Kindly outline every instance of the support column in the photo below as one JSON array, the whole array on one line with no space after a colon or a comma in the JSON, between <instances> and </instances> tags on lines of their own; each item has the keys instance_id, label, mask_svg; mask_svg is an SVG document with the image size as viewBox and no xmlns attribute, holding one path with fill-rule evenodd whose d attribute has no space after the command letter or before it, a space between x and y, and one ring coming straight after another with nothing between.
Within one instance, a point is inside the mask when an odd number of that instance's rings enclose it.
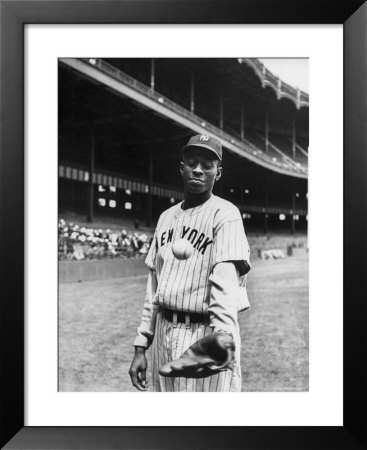
<instances>
[{"instance_id":1,"label":"support column","mask_svg":"<svg viewBox=\"0 0 367 450\"><path fill-rule=\"evenodd\" d=\"M147 222L147 226L150 227L152 223L152 203L153 197L152 199L153 178L153 152L152 148L150 148L149 159L149 163L148 184L149 188L148 197L148 209Z\"/></svg>"},{"instance_id":2,"label":"support column","mask_svg":"<svg viewBox=\"0 0 367 450\"><path fill-rule=\"evenodd\" d=\"M88 191L87 214L87 222L92 224L94 217L94 187L93 180L95 161L95 133L94 124L92 124L91 129L91 140L90 153L89 170Z\"/></svg>"},{"instance_id":3,"label":"support column","mask_svg":"<svg viewBox=\"0 0 367 450\"><path fill-rule=\"evenodd\" d=\"M192 69L191 73L191 77L190 96L190 109L191 113L194 113L195 107L195 98L194 100L195 92L195 76L194 69Z\"/></svg>"},{"instance_id":4,"label":"support column","mask_svg":"<svg viewBox=\"0 0 367 450\"><path fill-rule=\"evenodd\" d=\"M219 125L220 129L223 129L223 90L221 90L220 95L220 109L219 114L220 112L219 119Z\"/></svg>"},{"instance_id":5,"label":"support column","mask_svg":"<svg viewBox=\"0 0 367 450\"><path fill-rule=\"evenodd\" d=\"M296 127L295 118L293 122L292 137L292 150L293 158L297 157L296 156Z\"/></svg>"},{"instance_id":6,"label":"support column","mask_svg":"<svg viewBox=\"0 0 367 450\"><path fill-rule=\"evenodd\" d=\"M291 223L291 232L293 236L295 233L295 217L294 219L295 213L295 194L293 191L292 196L292 206Z\"/></svg>"},{"instance_id":7,"label":"support column","mask_svg":"<svg viewBox=\"0 0 367 450\"><path fill-rule=\"evenodd\" d=\"M265 211L264 216L263 231L265 235L267 235L268 229L268 215L267 211L268 201L268 195L269 194L265 193Z\"/></svg>"},{"instance_id":8,"label":"support column","mask_svg":"<svg viewBox=\"0 0 367 450\"><path fill-rule=\"evenodd\" d=\"M265 84L266 72L266 68L264 64L262 63L261 81L262 87L263 88L265 88Z\"/></svg>"},{"instance_id":9,"label":"support column","mask_svg":"<svg viewBox=\"0 0 367 450\"><path fill-rule=\"evenodd\" d=\"M263 230L265 235L267 235L268 231L268 214L266 211L264 215L264 219Z\"/></svg>"},{"instance_id":10,"label":"support column","mask_svg":"<svg viewBox=\"0 0 367 450\"><path fill-rule=\"evenodd\" d=\"M277 99L280 100L281 96L281 92L282 82L280 78L278 76L277 83Z\"/></svg>"},{"instance_id":11,"label":"support column","mask_svg":"<svg viewBox=\"0 0 367 450\"><path fill-rule=\"evenodd\" d=\"M247 212L245 210L244 191L244 185L242 180L240 179L239 183L240 195L240 212L243 225L245 226L245 219L243 218L243 214Z\"/></svg>"},{"instance_id":12,"label":"support column","mask_svg":"<svg viewBox=\"0 0 367 450\"><path fill-rule=\"evenodd\" d=\"M244 108L245 107L241 106L241 139L243 140L245 136L244 121Z\"/></svg>"},{"instance_id":13,"label":"support column","mask_svg":"<svg viewBox=\"0 0 367 450\"><path fill-rule=\"evenodd\" d=\"M269 135L269 116L268 112L266 112L265 121L265 152L268 152L269 144L268 133Z\"/></svg>"},{"instance_id":14,"label":"support column","mask_svg":"<svg viewBox=\"0 0 367 450\"><path fill-rule=\"evenodd\" d=\"M155 87L155 61L153 57L151 60L150 83L151 92L152 90L154 93Z\"/></svg>"},{"instance_id":15,"label":"support column","mask_svg":"<svg viewBox=\"0 0 367 450\"><path fill-rule=\"evenodd\" d=\"M297 96L296 105L297 109L301 109L300 108L301 92L299 88L297 90Z\"/></svg>"}]
</instances>

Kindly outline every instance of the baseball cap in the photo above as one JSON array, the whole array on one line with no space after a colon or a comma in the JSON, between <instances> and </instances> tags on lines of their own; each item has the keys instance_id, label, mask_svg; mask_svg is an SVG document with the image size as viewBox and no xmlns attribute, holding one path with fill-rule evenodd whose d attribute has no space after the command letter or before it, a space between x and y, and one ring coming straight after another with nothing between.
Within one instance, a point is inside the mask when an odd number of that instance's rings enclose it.
<instances>
[{"instance_id":1,"label":"baseball cap","mask_svg":"<svg viewBox=\"0 0 367 450\"><path fill-rule=\"evenodd\" d=\"M199 134L191 137L188 142L183 148L183 152L184 151L191 147L202 147L207 149L213 152L218 157L221 162L222 158L222 146L219 140L211 136L203 134Z\"/></svg>"}]
</instances>

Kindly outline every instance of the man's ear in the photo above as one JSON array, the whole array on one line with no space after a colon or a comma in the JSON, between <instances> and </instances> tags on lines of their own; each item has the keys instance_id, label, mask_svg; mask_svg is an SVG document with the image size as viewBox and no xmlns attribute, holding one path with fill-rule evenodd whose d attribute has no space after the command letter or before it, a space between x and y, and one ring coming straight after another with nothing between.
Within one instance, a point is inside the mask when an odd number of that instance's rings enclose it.
<instances>
[{"instance_id":1,"label":"man's ear","mask_svg":"<svg viewBox=\"0 0 367 450\"><path fill-rule=\"evenodd\" d=\"M222 175L223 171L223 167L222 166L218 166L220 167L217 167L217 174L215 180L218 181L219 181Z\"/></svg>"},{"instance_id":2,"label":"man's ear","mask_svg":"<svg viewBox=\"0 0 367 450\"><path fill-rule=\"evenodd\" d=\"M184 164L181 160L180 165L179 171L181 175L182 177L183 175L183 168Z\"/></svg>"}]
</instances>

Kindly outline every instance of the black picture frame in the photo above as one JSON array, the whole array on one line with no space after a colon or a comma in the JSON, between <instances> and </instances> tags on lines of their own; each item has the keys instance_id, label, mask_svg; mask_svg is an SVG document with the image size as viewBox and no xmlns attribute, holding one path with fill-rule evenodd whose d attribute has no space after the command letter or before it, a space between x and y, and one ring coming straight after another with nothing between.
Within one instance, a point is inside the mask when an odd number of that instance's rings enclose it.
<instances>
[{"instance_id":1,"label":"black picture frame","mask_svg":"<svg viewBox=\"0 0 367 450\"><path fill-rule=\"evenodd\" d=\"M0 0L0 49L1 77L0 106L1 110L0 161L0 362L1 377L0 382L0 445L6 449L96 448L171 449L217 448L276 449L367 449L366 327L367 307L366 271L367 229L367 136L366 130L367 96L367 6L362 0L175 0L92 0ZM255 23L272 24L343 24L344 32L344 318L344 425L340 427L232 427L224 430L220 427L77 427L24 427L24 235L25 231L24 208L23 51L23 30L26 23L136 23L203 24L210 23L233 24ZM332 161L324 174L332 168ZM218 409L215 414L226 414ZM325 254L325 265L329 258Z\"/></svg>"}]
</instances>

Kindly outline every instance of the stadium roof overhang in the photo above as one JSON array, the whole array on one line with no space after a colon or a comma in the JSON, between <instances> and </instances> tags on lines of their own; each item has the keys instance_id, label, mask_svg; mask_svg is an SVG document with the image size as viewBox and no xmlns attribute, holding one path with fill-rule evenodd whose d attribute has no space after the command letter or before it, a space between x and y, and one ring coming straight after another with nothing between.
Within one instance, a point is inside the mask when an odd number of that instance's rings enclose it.
<instances>
[{"instance_id":1,"label":"stadium roof overhang","mask_svg":"<svg viewBox=\"0 0 367 450\"><path fill-rule=\"evenodd\" d=\"M68 67L76 71L81 75L109 89L118 94L129 98L141 105L142 107L171 120L183 127L198 133L208 133L216 135L221 139L223 146L232 152L270 170L283 174L299 178L307 179L307 170L303 170L293 164L285 165L278 162L276 164L264 155L260 158L254 154L254 149L246 143L238 140L229 134L191 114L183 108L177 108L178 104L173 104L167 99L162 97L152 96L150 92L143 88L139 90L130 83L119 78L113 73L108 73L108 70L101 70L101 67L96 66L95 60L67 59L62 59L61 62ZM216 60L204 60L210 66L211 62L216 62L214 67L218 70L234 70L229 67L223 66ZM252 80L254 82L259 82L257 76L253 75L256 81ZM236 68L236 76L238 76L237 70L243 70Z\"/></svg>"}]
</instances>

